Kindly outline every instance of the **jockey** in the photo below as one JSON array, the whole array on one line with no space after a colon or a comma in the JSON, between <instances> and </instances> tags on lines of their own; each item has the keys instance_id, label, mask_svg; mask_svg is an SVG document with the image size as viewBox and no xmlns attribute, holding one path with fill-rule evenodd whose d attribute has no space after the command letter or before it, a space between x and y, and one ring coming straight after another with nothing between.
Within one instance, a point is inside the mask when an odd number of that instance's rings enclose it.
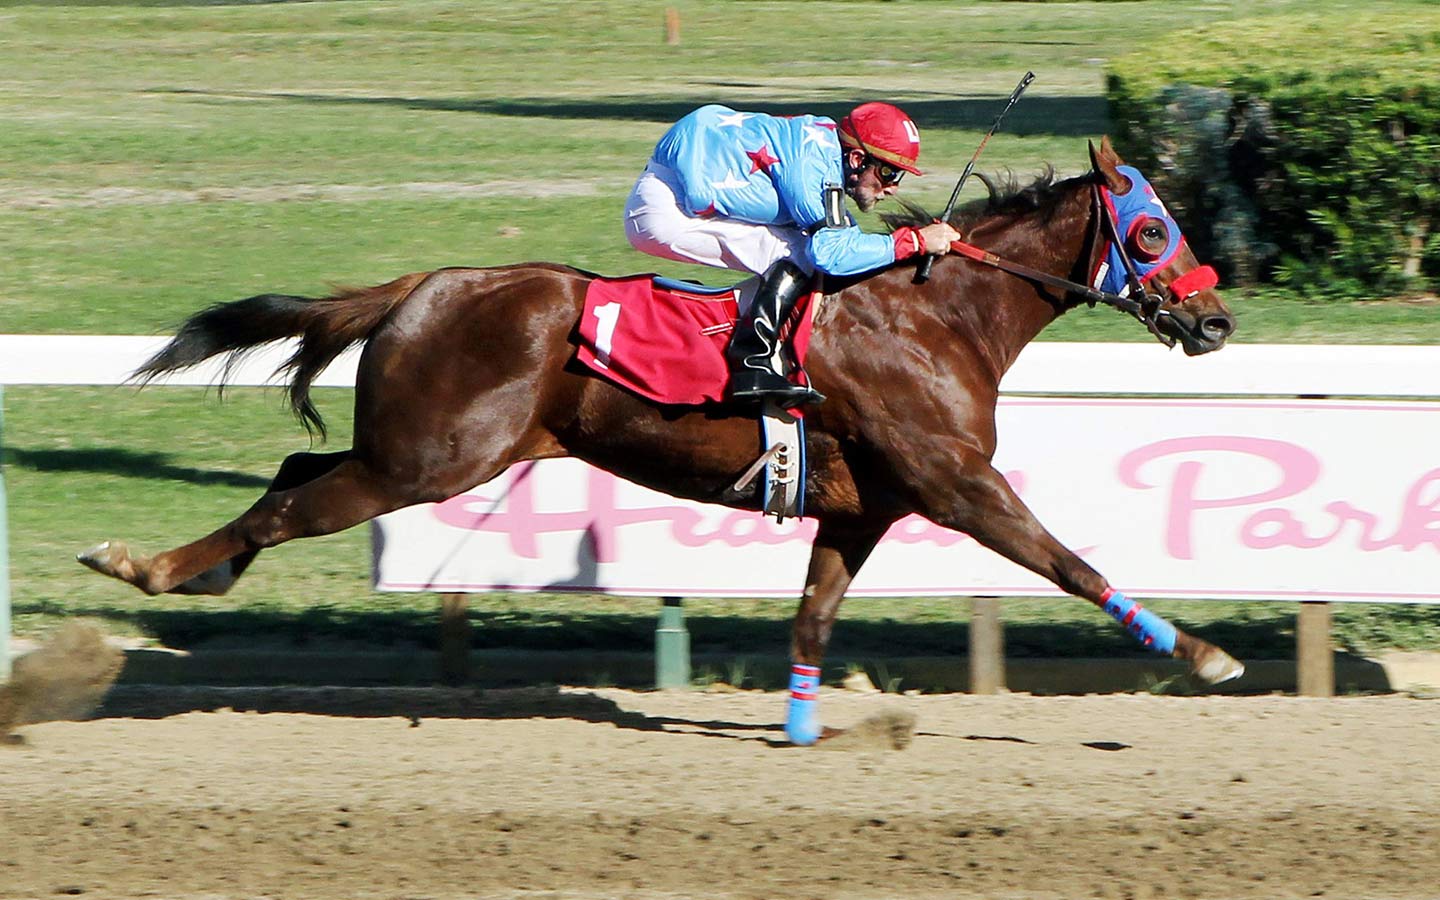
<instances>
[{"instance_id":1,"label":"jockey","mask_svg":"<svg viewBox=\"0 0 1440 900\"><path fill-rule=\"evenodd\" d=\"M922 228L902 227L890 234L865 233L843 207L847 194L864 213L895 192L906 171L918 175L919 134L912 120L892 104L873 102L860 105L839 122L816 116L778 117L709 104L680 119L660 140L625 205L625 232L634 248L659 257L761 274L763 279L750 311L737 325L726 354L731 368L730 394L735 400L768 399L788 408L825 399L817 391L791 383L775 363L779 330L817 270L842 277L875 269L923 252L944 255L960 234L947 224L935 223Z\"/></svg>"}]
</instances>

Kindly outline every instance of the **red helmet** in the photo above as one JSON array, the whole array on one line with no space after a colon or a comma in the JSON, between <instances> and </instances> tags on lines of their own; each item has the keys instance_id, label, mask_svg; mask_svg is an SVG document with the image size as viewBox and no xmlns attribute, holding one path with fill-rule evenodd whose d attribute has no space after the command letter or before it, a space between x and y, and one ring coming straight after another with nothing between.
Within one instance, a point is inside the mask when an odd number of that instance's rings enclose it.
<instances>
[{"instance_id":1,"label":"red helmet","mask_svg":"<svg viewBox=\"0 0 1440 900\"><path fill-rule=\"evenodd\" d=\"M844 146L861 149L871 156L916 175L923 174L916 166L920 148L919 130L907 115L895 106L880 102L869 102L858 106L840 122L838 128L840 140Z\"/></svg>"}]
</instances>

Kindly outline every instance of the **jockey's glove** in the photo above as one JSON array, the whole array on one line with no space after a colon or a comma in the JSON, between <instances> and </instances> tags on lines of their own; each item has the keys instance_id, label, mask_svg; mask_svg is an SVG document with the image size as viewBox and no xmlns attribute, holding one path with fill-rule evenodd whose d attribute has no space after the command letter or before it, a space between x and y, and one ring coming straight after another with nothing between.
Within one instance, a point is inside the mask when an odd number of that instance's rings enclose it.
<instances>
[{"instance_id":1,"label":"jockey's glove","mask_svg":"<svg viewBox=\"0 0 1440 900\"><path fill-rule=\"evenodd\" d=\"M961 239L960 233L947 223L936 222L919 229L919 234L923 247L924 253L935 255L943 255L949 252L952 243Z\"/></svg>"}]
</instances>

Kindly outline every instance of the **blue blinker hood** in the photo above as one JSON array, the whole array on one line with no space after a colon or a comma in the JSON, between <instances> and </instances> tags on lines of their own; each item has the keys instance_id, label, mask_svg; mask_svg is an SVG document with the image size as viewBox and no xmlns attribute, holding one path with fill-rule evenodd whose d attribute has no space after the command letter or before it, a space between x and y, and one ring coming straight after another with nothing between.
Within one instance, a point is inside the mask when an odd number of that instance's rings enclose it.
<instances>
[{"instance_id":1,"label":"blue blinker hood","mask_svg":"<svg viewBox=\"0 0 1440 900\"><path fill-rule=\"evenodd\" d=\"M1168 244L1158 258L1149 261L1140 257L1131 249L1128 255L1143 285L1158 270L1169 264L1178 252L1184 240L1181 229L1146 178L1133 166L1121 165L1116 170L1131 181L1131 190L1118 196L1102 185L1100 189L1101 199L1109 208L1121 239L1128 242L1132 234L1148 219L1158 219L1166 225L1169 238ZM1126 296L1131 292L1119 247L1107 236L1107 251L1092 277L1092 286L1109 293Z\"/></svg>"}]
</instances>

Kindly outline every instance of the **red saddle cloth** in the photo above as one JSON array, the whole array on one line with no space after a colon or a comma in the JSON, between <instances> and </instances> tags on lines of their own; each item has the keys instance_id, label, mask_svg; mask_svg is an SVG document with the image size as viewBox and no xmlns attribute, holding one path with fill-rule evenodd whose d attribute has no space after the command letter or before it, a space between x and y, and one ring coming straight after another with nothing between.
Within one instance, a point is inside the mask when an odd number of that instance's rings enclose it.
<instances>
[{"instance_id":1,"label":"red saddle cloth","mask_svg":"<svg viewBox=\"0 0 1440 900\"><path fill-rule=\"evenodd\" d=\"M738 288L715 293L697 287L693 292L673 283L657 284L649 274L619 278L597 278L589 285L579 326L578 361L605 379L654 401L666 404L694 405L723 400L729 372L724 353L738 315ZM810 300L804 297L798 305L790 340L795 359L803 363L811 331Z\"/></svg>"}]
</instances>

